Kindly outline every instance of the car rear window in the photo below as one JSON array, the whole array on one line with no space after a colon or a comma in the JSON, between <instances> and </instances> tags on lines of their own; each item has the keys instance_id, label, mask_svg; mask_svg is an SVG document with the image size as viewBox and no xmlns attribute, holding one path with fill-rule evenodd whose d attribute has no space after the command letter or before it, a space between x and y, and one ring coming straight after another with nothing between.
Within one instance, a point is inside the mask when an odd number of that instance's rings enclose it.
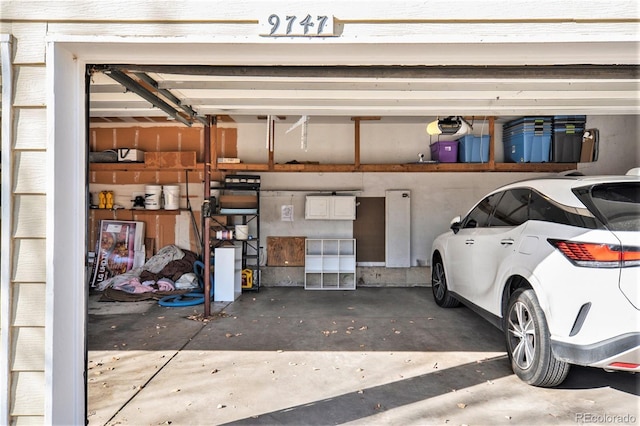
<instances>
[{"instance_id":1,"label":"car rear window","mask_svg":"<svg viewBox=\"0 0 640 426\"><path fill-rule=\"evenodd\" d=\"M620 182L618 183L611 183L599 184L589 188L583 188L575 190L576 195L581 199L593 214L599 217L610 230L615 231L636 231L640 230L640 182Z\"/></svg>"}]
</instances>

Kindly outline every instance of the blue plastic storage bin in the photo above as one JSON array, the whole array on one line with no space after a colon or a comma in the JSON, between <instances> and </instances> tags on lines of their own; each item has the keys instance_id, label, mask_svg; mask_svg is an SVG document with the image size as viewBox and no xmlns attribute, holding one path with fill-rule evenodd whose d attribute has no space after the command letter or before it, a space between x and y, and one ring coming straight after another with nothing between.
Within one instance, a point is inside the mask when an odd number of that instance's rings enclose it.
<instances>
[{"instance_id":1,"label":"blue plastic storage bin","mask_svg":"<svg viewBox=\"0 0 640 426\"><path fill-rule=\"evenodd\" d=\"M533 132L525 132L503 139L505 160L509 162L514 162L518 163L527 162L548 162L550 157L551 139L551 134L539 134L537 135Z\"/></svg>"},{"instance_id":2,"label":"blue plastic storage bin","mask_svg":"<svg viewBox=\"0 0 640 426\"><path fill-rule=\"evenodd\" d=\"M472 135L466 135L459 139L458 152L458 158L460 162L471 163L481 163L488 162L489 158L489 149L490 139L489 135L476 136Z\"/></svg>"},{"instance_id":3,"label":"blue plastic storage bin","mask_svg":"<svg viewBox=\"0 0 640 426\"><path fill-rule=\"evenodd\" d=\"M505 161L521 163L526 162L546 162L550 161L551 144L552 136L552 117L548 116L537 116L533 117L523 117L506 123L503 128L503 140Z\"/></svg>"}]
</instances>

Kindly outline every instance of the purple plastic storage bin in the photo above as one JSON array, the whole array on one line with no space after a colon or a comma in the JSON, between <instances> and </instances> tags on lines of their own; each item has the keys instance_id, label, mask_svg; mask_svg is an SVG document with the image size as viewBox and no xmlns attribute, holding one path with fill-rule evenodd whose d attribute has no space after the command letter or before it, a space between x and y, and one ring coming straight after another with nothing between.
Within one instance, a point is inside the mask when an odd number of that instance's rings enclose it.
<instances>
[{"instance_id":1,"label":"purple plastic storage bin","mask_svg":"<svg viewBox=\"0 0 640 426\"><path fill-rule=\"evenodd\" d=\"M431 153L431 160L438 161L444 163L456 163L458 158L458 141L439 141L430 145Z\"/></svg>"}]
</instances>

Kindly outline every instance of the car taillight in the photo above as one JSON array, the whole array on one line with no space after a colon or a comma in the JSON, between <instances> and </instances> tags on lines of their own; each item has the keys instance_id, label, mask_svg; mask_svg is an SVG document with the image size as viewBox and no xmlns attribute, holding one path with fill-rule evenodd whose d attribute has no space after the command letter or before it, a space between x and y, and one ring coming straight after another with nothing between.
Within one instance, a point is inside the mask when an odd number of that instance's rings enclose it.
<instances>
[{"instance_id":1,"label":"car taillight","mask_svg":"<svg viewBox=\"0 0 640 426\"><path fill-rule=\"evenodd\" d=\"M615 362L608 365L611 367L629 369L635 369L639 367L640 367L640 365L635 363L617 362Z\"/></svg>"},{"instance_id":2,"label":"car taillight","mask_svg":"<svg viewBox=\"0 0 640 426\"><path fill-rule=\"evenodd\" d=\"M557 249L574 264L578 266L591 267L612 268L636 266L640 266L640 247L624 247L617 245L593 243L548 239L548 242Z\"/></svg>"}]
</instances>

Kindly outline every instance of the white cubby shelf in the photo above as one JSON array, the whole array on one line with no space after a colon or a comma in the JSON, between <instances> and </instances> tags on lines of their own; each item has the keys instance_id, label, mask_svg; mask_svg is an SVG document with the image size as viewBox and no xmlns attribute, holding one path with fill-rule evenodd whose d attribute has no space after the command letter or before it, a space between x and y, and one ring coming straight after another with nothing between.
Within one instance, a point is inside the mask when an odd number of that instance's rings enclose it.
<instances>
[{"instance_id":1,"label":"white cubby shelf","mask_svg":"<svg viewBox=\"0 0 640 426\"><path fill-rule=\"evenodd\" d=\"M310 290L355 290L356 286L356 243L355 239L343 239L335 238L311 239L307 238L305 242L305 289Z\"/></svg>"}]
</instances>

